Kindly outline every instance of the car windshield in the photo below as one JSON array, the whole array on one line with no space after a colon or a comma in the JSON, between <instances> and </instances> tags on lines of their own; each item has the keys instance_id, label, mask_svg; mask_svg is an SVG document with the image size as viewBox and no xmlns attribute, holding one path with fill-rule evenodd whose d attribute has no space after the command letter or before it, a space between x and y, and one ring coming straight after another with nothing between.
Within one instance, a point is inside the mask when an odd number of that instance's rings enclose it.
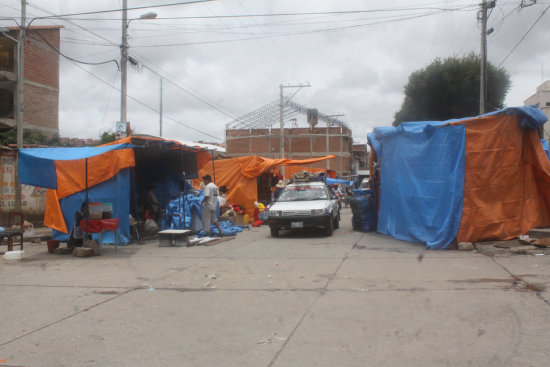
<instances>
[{"instance_id":1,"label":"car windshield","mask_svg":"<svg viewBox=\"0 0 550 367\"><path fill-rule=\"evenodd\" d=\"M290 186L286 187L279 197L278 201L298 201L321 200L325 200L329 197L324 187L322 186L301 185L299 186Z\"/></svg>"}]
</instances>

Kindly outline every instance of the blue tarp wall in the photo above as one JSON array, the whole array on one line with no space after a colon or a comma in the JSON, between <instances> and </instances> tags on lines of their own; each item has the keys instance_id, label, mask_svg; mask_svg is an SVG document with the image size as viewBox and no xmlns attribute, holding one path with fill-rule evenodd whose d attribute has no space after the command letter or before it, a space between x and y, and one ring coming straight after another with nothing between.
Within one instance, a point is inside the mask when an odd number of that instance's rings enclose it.
<instances>
[{"instance_id":1,"label":"blue tarp wall","mask_svg":"<svg viewBox=\"0 0 550 367\"><path fill-rule=\"evenodd\" d=\"M113 203L113 218L119 218L119 227L117 232L119 245L126 245L129 241L129 215L130 207L129 203L130 195L130 169L124 169L110 179L88 189L88 197L90 202ZM75 222L74 214L80 209L82 204L86 198L86 191L81 191L60 200L61 209L68 228L70 232L74 226ZM70 235L52 229L52 238L62 241L67 241ZM104 243L115 243L115 237L113 232L105 232L102 239ZM93 237L97 240L100 236L94 233Z\"/></svg>"},{"instance_id":2,"label":"blue tarp wall","mask_svg":"<svg viewBox=\"0 0 550 367\"><path fill-rule=\"evenodd\" d=\"M463 202L465 155L465 129L464 125L452 126L442 126L442 122L402 123L398 128L379 128L369 135L369 139L381 162L381 193L377 232L390 235L398 239L425 243L428 249L444 249L450 244L457 234L460 223Z\"/></svg>"}]
</instances>

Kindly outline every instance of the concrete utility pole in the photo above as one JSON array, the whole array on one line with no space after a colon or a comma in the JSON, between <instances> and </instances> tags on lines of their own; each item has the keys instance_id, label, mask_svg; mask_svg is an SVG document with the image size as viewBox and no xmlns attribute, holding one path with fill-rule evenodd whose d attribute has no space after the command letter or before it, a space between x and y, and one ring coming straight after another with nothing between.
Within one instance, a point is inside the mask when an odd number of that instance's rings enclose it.
<instances>
[{"instance_id":1,"label":"concrete utility pole","mask_svg":"<svg viewBox=\"0 0 550 367\"><path fill-rule=\"evenodd\" d=\"M128 28L127 11L127 0L123 0L122 25L122 33L121 56L121 108L120 123L126 126L127 122L127 71L128 49L128 37L127 32Z\"/></svg>"},{"instance_id":2,"label":"concrete utility pole","mask_svg":"<svg viewBox=\"0 0 550 367\"><path fill-rule=\"evenodd\" d=\"M160 81L160 95L159 110L159 114L160 122L159 120L160 128L160 132L159 130L160 135L158 136L162 137L162 130L163 112L163 79L161 76Z\"/></svg>"},{"instance_id":3,"label":"concrete utility pole","mask_svg":"<svg viewBox=\"0 0 550 367\"><path fill-rule=\"evenodd\" d=\"M284 107L283 90L285 88L297 88L310 87L311 85L310 84L302 85L287 85L285 86L281 84L280 87L280 102L279 106L280 118L280 149L281 159L285 159L284 144L284 128L283 111ZM284 177L284 166L281 166L281 173Z\"/></svg>"},{"instance_id":4,"label":"concrete utility pole","mask_svg":"<svg viewBox=\"0 0 550 367\"><path fill-rule=\"evenodd\" d=\"M495 7L495 1L491 1L483 0L480 13L481 17L481 55L480 78L480 114L485 114L487 111L486 103L487 105L487 33L487 10Z\"/></svg>"},{"instance_id":5,"label":"concrete utility pole","mask_svg":"<svg viewBox=\"0 0 550 367\"><path fill-rule=\"evenodd\" d=\"M18 169L18 155L23 146L23 132L24 116L23 112L24 98L24 55L25 49L26 15L26 0L21 0L21 22L19 32L19 38L17 44L18 53L17 54L17 92L16 115L16 140L18 153L15 160L14 178L15 190L15 210L21 210L22 203L21 201L22 193L21 184L19 180Z\"/></svg>"}]
</instances>

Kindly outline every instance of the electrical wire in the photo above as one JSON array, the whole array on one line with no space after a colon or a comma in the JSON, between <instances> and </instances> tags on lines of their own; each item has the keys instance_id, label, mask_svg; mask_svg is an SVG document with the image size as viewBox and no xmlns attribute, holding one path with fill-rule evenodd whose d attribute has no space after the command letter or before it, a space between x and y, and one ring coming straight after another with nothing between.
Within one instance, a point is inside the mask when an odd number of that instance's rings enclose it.
<instances>
[{"instance_id":1,"label":"electrical wire","mask_svg":"<svg viewBox=\"0 0 550 367\"><path fill-rule=\"evenodd\" d=\"M92 65L101 65L106 64L112 62L116 63L118 69L120 69L120 66L117 60L113 59L105 61L99 62L88 62L80 60L78 60L64 54L47 40L41 33L32 29L29 29L28 32L31 32L35 34L45 43L58 54L67 59L81 64ZM39 40L35 37L32 37L37 40Z\"/></svg>"},{"instance_id":2,"label":"electrical wire","mask_svg":"<svg viewBox=\"0 0 550 367\"><path fill-rule=\"evenodd\" d=\"M286 33L274 35L270 37L285 37L309 34L355 29L363 28L376 25L407 21L409 20L431 16L439 13L427 13L419 15L404 17L390 20L353 25L347 26L318 29L307 31ZM252 37L233 39L216 40L208 41L188 42L182 43L172 43L149 45L135 46L133 47L146 48L168 47L177 46L181 46L198 45L209 44L228 43L233 42L253 40L267 38L264 36L255 36Z\"/></svg>"},{"instance_id":3,"label":"electrical wire","mask_svg":"<svg viewBox=\"0 0 550 367\"><path fill-rule=\"evenodd\" d=\"M215 1L217 0L193 0L195 1L180 2L165 4L153 5L136 7L126 8L127 11L145 9L166 7L182 5L186 5L200 3ZM64 14L46 16L37 18L38 19L61 18L79 15L106 14L105 13L121 12L125 10L123 8L119 9L115 9L98 11L85 12Z\"/></svg>"},{"instance_id":4,"label":"electrical wire","mask_svg":"<svg viewBox=\"0 0 550 367\"><path fill-rule=\"evenodd\" d=\"M535 26L546 13L550 8L550 4L541 14L536 20L533 24L521 38L501 62L498 67L501 67L508 58L515 50L521 43L529 33Z\"/></svg>"},{"instance_id":5,"label":"electrical wire","mask_svg":"<svg viewBox=\"0 0 550 367\"><path fill-rule=\"evenodd\" d=\"M182 122L171 117L163 113L163 118L166 118L178 124L205 135L218 140L223 141L225 140L215 136L195 128L186 123ZM87 70L78 64L73 62L75 66L76 66L90 75L101 82L115 90L120 91L120 89L99 77L88 70ZM160 111L155 108L150 106L136 98L129 95L126 96L141 105L156 113L160 113Z\"/></svg>"}]
</instances>

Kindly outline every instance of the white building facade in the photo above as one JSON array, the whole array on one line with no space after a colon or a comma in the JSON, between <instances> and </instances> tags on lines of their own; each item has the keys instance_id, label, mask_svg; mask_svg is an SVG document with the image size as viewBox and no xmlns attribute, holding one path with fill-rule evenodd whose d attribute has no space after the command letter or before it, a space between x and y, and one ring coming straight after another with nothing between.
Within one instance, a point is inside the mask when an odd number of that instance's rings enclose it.
<instances>
[{"instance_id":1,"label":"white building facade","mask_svg":"<svg viewBox=\"0 0 550 367\"><path fill-rule=\"evenodd\" d=\"M539 107L546 115L550 122L550 80L548 80L537 87L537 92L533 95L524 101L524 105L535 105ZM543 138L547 140L550 140L550 126L547 121L544 127Z\"/></svg>"}]
</instances>

